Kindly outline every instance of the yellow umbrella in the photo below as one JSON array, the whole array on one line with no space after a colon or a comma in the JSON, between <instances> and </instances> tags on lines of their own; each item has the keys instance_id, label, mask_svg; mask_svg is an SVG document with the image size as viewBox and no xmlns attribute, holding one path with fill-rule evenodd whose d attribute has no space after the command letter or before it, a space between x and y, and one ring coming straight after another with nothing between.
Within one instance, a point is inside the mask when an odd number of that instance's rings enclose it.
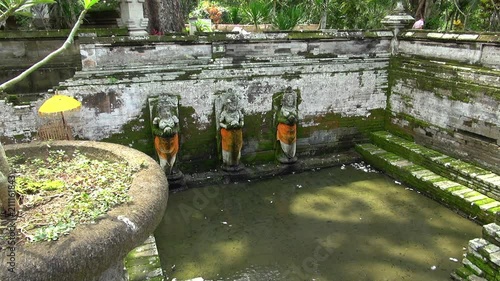
<instances>
[{"instance_id":1,"label":"yellow umbrella","mask_svg":"<svg viewBox=\"0 0 500 281\"><path fill-rule=\"evenodd\" d=\"M56 94L45 101L39 109L38 112L41 115L48 114L61 113L63 124L65 127L66 125L64 118L63 112L73 110L79 109L81 107L81 103L77 100L72 97L63 95Z\"/></svg>"}]
</instances>

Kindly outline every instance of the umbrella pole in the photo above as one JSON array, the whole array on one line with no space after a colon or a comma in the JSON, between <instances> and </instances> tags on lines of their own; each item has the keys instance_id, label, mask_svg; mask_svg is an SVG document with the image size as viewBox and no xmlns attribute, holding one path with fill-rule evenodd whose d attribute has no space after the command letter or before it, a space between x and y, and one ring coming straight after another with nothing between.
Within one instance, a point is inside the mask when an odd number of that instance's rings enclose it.
<instances>
[{"instance_id":1,"label":"umbrella pole","mask_svg":"<svg viewBox=\"0 0 500 281\"><path fill-rule=\"evenodd\" d=\"M63 112L61 110L61 114L63 125L63 129L65 133L67 141L68 140L70 140L69 136L67 132L66 123L65 121Z\"/></svg>"},{"instance_id":2,"label":"umbrella pole","mask_svg":"<svg viewBox=\"0 0 500 281\"><path fill-rule=\"evenodd\" d=\"M62 118L63 126L66 127L66 125L63 113L62 111L61 114Z\"/></svg>"}]
</instances>

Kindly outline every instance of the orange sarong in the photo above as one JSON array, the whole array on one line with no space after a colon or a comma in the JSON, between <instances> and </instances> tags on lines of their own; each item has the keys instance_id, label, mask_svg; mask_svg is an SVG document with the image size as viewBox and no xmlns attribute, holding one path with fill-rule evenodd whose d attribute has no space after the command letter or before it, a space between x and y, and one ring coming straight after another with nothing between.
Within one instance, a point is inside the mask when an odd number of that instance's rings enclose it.
<instances>
[{"instance_id":1,"label":"orange sarong","mask_svg":"<svg viewBox=\"0 0 500 281\"><path fill-rule=\"evenodd\" d=\"M282 123L278 123L277 130L277 140L284 143L288 145L295 143L296 139L296 124L290 125L289 125Z\"/></svg>"},{"instance_id":2,"label":"orange sarong","mask_svg":"<svg viewBox=\"0 0 500 281\"><path fill-rule=\"evenodd\" d=\"M174 156L176 155L179 149L179 142L178 133L173 136L168 138L161 137L159 136L155 136L154 142L156 151L159 157L168 161Z\"/></svg>"},{"instance_id":3,"label":"orange sarong","mask_svg":"<svg viewBox=\"0 0 500 281\"><path fill-rule=\"evenodd\" d=\"M238 161L243 142L242 129L233 129L229 130L221 127L221 140L222 150L230 153L231 157L232 164L237 163Z\"/></svg>"}]
</instances>

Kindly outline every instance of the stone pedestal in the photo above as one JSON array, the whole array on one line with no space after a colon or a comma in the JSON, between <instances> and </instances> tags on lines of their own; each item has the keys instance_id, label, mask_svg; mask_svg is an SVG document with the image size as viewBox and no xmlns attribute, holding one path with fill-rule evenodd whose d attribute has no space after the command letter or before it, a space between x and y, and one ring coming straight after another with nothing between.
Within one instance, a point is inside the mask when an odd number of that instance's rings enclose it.
<instances>
[{"instance_id":1,"label":"stone pedestal","mask_svg":"<svg viewBox=\"0 0 500 281\"><path fill-rule=\"evenodd\" d=\"M414 22L414 18L405 12L405 10L401 1L400 0L397 4L395 9L380 22L388 28L392 29L393 33L393 38L391 42L391 51L392 55L398 54L398 44L397 37L401 29L407 28Z\"/></svg>"},{"instance_id":2,"label":"stone pedestal","mask_svg":"<svg viewBox=\"0 0 500 281\"><path fill-rule=\"evenodd\" d=\"M148 35L147 28L149 19L144 18L143 7L145 0L121 0L120 8L121 12L121 18L118 19L118 26L128 28L130 36L144 36Z\"/></svg>"}]
</instances>

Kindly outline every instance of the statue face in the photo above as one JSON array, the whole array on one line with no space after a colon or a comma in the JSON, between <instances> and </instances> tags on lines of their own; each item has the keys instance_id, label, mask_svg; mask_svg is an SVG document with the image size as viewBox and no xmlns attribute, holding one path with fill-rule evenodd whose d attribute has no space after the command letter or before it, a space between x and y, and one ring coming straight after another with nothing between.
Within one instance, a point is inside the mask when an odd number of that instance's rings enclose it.
<instances>
[{"instance_id":1,"label":"statue face","mask_svg":"<svg viewBox=\"0 0 500 281\"><path fill-rule=\"evenodd\" d=\"M295 107L296 99L294 93L285 93L282 100L282 105L284 106L291 107Z\"/></svg>"},{"instance_id":2,"label":"statue face","mask_svg":"<svg viewBox=\"0 0 500 281\"><path fill-rule=\"evenodd\" d=\"M231 94L228 95L225 106L226 106L227 111L232 112L233 112L237 111L239 107L239 103L238 98L236 95L231 93Z\"/></svg>"}]
</instances>

